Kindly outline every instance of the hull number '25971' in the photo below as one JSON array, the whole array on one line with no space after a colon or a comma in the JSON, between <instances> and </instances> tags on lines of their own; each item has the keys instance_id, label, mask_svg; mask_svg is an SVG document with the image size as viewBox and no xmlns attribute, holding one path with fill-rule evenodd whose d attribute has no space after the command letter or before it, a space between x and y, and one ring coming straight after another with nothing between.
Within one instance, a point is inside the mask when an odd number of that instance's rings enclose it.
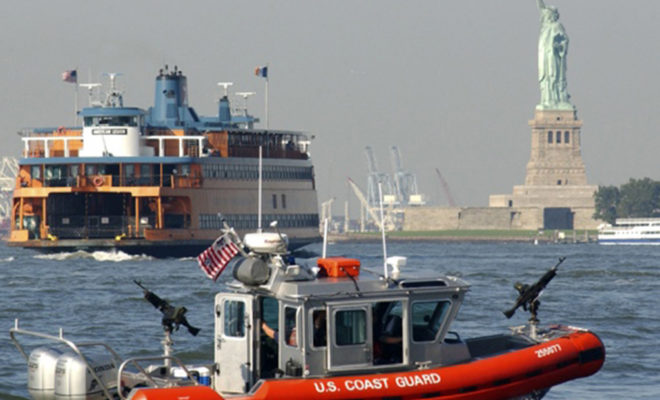
<instances>
[{"instance_id":1,"label":"hull number '25971'","mask_svg":"<svg viewBox=\"0 0 660 400\"><path fill-rule=\"evenodd\" d=\"M560 352L562 350L560 345L558 344L554 344L554 345L537 350L535 350L535 354L536 354L538 358L542 358L552 354Z\"/></svg>"}]
</instances>

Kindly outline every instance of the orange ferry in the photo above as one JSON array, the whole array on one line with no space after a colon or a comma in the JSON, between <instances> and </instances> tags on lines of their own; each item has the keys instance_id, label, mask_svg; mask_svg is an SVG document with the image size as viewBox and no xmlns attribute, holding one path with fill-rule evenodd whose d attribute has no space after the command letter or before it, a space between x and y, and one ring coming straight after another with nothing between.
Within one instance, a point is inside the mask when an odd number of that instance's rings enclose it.
<instances>
[{"instance_id":1,"label":"orange ferry","mask_svg":"<svg viewBox=\"0 0 660 400\"><path fill-rule=\"evenodd\" d=\"M156 77L155 104L147 110L124 106L122 94L115 87L116 74L111 74L111 87L105 100L81 110L82 127L39 128L20 131L24 147L14 192L8 245L44 251L58 251L111 249L162 256L196 255L215 239L221 226L219 213L240 231L254 231L258 220L258 148L263 149L263 223L275 220L286 230L294 248L319 239L317 198L313 166L309 154L310 139L304 133L278 130L256 129L253 124L258 121L243 109L238 112L231 110L227 93L219 99L218 116L199 117L194 109L188 106L186 77L176 67L171 71L166 67Z\"/></svg>"}]
</instances>

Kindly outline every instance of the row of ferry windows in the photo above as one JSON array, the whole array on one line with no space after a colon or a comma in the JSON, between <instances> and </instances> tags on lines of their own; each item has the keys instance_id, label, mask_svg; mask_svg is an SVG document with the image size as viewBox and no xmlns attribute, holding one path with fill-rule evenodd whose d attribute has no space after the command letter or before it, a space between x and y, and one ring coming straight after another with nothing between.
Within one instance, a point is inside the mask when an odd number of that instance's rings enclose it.
<instances>
[{"instance_id":1,"label":"row of ferry windows","mask_svg":"<svg viewBox=\"0 0 660 400\"><path fill-rule=\"evenodd\" d=\"M559 144L562 143L562 132L560 131L552 132L554 131L548 131L547 134L547 140L549 144L552 144L554 138L554 142ZM570 143L570 132L568 131L564 131L563 135L564 139L563 142L567 144Z\"/></svg>"},{"instance_id":2,"label":"row of ferry windows","mask_svg":"<svg viewBox=\"0 0 660 400\"><path fill-rule=\"evenodd\" d=\"M72 165L47 165L44 169L44 175L47 180L54 179L62 179L68 177L76 177L81 175L81 166L77 164ZM138 170L141 177L150 177L154 174L154 170L159 171L158 165L150 164L143 164L137 165L131 164L124 164L122 168L125 177L136 177ZM89 176L110 174L111 175L118 175L119 167L117 164L85 164L84 175ZM170 170L175 174L186 176L190 175L190 164L183 164L176 166L165 166L164 170ZM33 179L41 179L41 175L42 165L33 165L30 172Z\"/></svg>"},{"instance_id":3,"label":"row of ferry windows","mask_svg":"<svg viewBox=\"0 0 660 400\"><path fill-rule=\"evenodd\" d=\"M412 338L413 342L428 342L435 341L445 319L450 306L448 301L433 301L413 301L411 308L411 316ZM401 300L391 302L377 302L372 304L372 331L374 342L396 343L401 341L402 337L403 306ZM352 309L338 310L334 313L333 325L335 334L334 343L338 346L347 346L365 344L368 340L368 320L366 307ZM243 301L237 300L227 300L224 307L224 335L231 337L244 337L246 333L245 324L245 305ZM312 309L311 326L312 338L312 346L317 348L327 346L327 322L325 309ZM293 347L298 347L299 342L297 333L303 330L298 328L297 307L284 306L284 344ZM265 315L264 322L273 329L277 327L277 316L270 314L267 319ZM264 308L277 309L275 304L276 300L271 298L264 298Z\"/></svg>"},{"instance_id":4,"label":"row of ferry windows","mask_svg":"<svg viewBox=\"0 0 660 400\"><path fill-rule=\"evenodd\" d=\"M84 126L138 126L141 117L137 116L93 116L89 117L84 117Z\"/></svg>"},{"instance_id":5,"label":"row of ferry windows","mask_svg":"<svg viewBox=\"0 0 660 400\"><path fill-rule=\"evenodd\" d=\"M278 221L278 227L283 228L295 228L318 227L319 223L318 214L267 214L262 216L262 225L266 226L273 221ZM249 229L257 229L258 217L256 214L230 214L228 215L222 215L230 226L235 228L244 230ZM221 218L215 214L199 214L199 224L201 229L219 229L223 228L223 224Z\"/></svg>"},{"instance_id":6,"label":"row of ferry windows","mask_svg":"<svg viewBox=\"0 0 660 400\"><path fill-rule=\"evenodd\" d=\"M236 165L214 164L204 164L202 168L203 178L228 179L253 180L258 180L258 166L254 165ZM296 167L274 166L264 166L262 172L262 176L264 180L308 180L312 179L312 167Z\"/></svg>"}]
</instances>

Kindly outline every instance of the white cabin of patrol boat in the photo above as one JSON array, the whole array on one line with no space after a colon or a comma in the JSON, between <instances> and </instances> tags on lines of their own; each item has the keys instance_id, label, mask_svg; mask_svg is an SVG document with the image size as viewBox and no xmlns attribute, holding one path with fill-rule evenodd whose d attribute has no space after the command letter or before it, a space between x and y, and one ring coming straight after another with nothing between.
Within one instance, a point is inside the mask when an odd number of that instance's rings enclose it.
<instances>
[{"instance_id":1,"label":"white cabin of patrol boat","mask_svg":"<svg viewBox=\"0 0 660 400\"><path fill-rule=\"evenodd\" d=\"M144 133L144 111L138 108L130 107L93 107L84 109L79 113L83 118L83 125L82 134L83 144L78 156L85 157L101 157L105 156L126 157L148 156L153 154L153 148L141 146L142 137ZM148 150L152 154L147 154Z\"/></svg>"}]
</instances>

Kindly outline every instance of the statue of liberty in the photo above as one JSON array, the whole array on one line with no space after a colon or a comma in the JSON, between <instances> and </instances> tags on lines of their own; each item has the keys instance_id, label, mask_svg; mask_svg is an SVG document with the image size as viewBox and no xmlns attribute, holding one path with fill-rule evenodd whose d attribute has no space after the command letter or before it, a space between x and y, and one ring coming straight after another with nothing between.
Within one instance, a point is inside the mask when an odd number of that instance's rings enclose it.
<instances>
[{"instance_id":1,"label":"statue of liberty","mask_svg":"<svg viewBox=\"0 0 660 400\"><path fill-rule=\"evenodd\" d=\"M537 0L541 23L538 46L538 73L541 96L540 104L535 108L544 109L574 110L574 106L570 102L570 96L567 91L566 66L566 59L569 41L563 26L559 21L559 14L557 8L550 6L546 6L543 0Z\"/></svg>"}]
</instances>

